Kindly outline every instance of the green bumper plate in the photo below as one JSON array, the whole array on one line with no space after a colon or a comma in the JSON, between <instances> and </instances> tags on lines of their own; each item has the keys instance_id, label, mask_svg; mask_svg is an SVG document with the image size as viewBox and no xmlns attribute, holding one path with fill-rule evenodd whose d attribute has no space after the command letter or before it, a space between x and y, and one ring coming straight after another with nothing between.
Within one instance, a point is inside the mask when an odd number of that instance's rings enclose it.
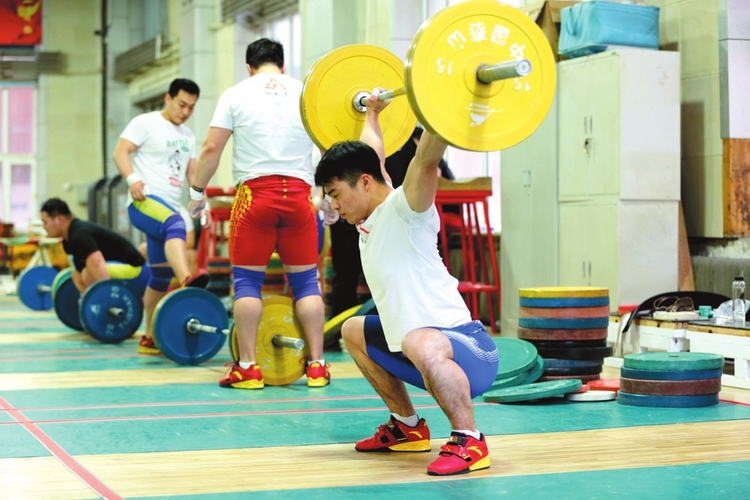
<instances>
[{"instance_id":1,"label":"green bumper plate","mask_svg":"<svg viewBox=\"0 0 750 500\"><path fill-rule=\"evenodd\" d=\"M514 376L528 371L535 365L538 353L536 347L528 341L514 338L495 337L494 340L498 350L499 359L498 372L496 376L496 380L508 379Z\"/></svg>"},{"instance_id":2,"label":"green bumper plate","mask_svg":"<svg viewBox=\"0 0 750 500\"><path fill-rule=\"evenodd\" d=\"M560 380L541 382L525 385L494 390L484 394L483 398L485 402L509 403L534 400L549 397L562 396L570 392L574 392L582 387L582 382L578 379L566 379Z\"/></svg>"},{"instance_id":3,"label":"green bumper plate","mask_svg":"<svg viewBox=\"0 0 750 500\"><path fill-rule=\"evenodd\" d=\"M705 370L722 368L724 364L724 360L723 356L711 353L691 352L647 352L643 353L629 354L624 357L623 366L627 368L632 368L646 370Z\"/></svg>"}]
</instances>

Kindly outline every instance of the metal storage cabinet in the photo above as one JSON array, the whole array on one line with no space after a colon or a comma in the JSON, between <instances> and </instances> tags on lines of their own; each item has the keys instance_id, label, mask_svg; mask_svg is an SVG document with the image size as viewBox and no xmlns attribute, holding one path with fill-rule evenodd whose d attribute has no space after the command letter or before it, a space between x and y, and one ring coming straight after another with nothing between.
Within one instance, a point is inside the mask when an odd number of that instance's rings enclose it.
<instances>
[{"instance_id":1,"label":"metal storage cabinet","mask_svg":"<svg viewBox=\"0 0 750 500\"><path fill-rule=\"evenodd\" d=\"M680 200L680 76L679 53L639 49L621 49L558 63L560 103L559 154L560 202L609 195L631 200Z\"/></svg>"},{"instance_id":2,"label":"metal storage cabinet","mask_svg":"<svg viewBox=\"0 0 750 500\"><path fill-rule=\"evenodd\" d=\"M607 287L610 291L610 307L614 312L619 304L638 303L655 294L678 289L678 204L680 197L680 76L679 53L639 49L621 49L560 63L559 156L560 245L560 285L587 285Z\"/></svg>"},{"instance_id":3,"label":"metal storage cabinet","mask_svg":"<svg viewBox=\"0 0 750 500\"><path fill-rule=\"evenodd\" d=\"M558 98L542 125L523 143L502 152L501 169L502 205L501 269L502 295L502 330L505 335L515 335L518 315L518 287L599 285L610 289L611 310L624 303L637 303L657 293L678 289L678 203L680 199L680 53L632 48L624 48L558 63Z\"/></svg>"},{"instance_id":4,"label":"metal storage cabinet","mask_svg":"<svg viewBox=\"0 0 750 500\"><path fill-rule=\"evenodd\" d=\"M501 152L501 236L500 240L501 322L501 331L504 336L515 336L518 324L519 306L518 288L538 286L556 286L558 278L558 203L557 199L558 173L558 98L555 98L547 117L531 136L517 145Z\"/></svg>"}]
</instances>

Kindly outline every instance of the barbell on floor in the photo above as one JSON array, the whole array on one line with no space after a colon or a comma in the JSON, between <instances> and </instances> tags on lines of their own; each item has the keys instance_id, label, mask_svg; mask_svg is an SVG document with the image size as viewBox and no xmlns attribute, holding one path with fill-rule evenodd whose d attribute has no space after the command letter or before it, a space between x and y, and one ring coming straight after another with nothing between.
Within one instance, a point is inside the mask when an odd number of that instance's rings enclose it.
<instances>
[{"instance_id":1,"label":"barbell on floor","mask_svg":"<svg viewBox=\"0 0 750 500\"><path fill-rule=\"evenodd\" d=\"M388 50L368 45L352 45L335 49L318 61L306 75L300 102L302 120L308 133L319 148L326 150L339 141L358 139L364 124L363 98L376 86L395 90L382 97L389 98L405 94L409 100L396 99L381 113L380 122L387 156L399 149L410 137L418 119L425 128L455 147L475 151L494 151L511 147L528 137L543 121L553 101L556 84L555 60L550 46L540 28L520 10L493 0L475 0L454 5L441 10L422 25L409 48L406 65Z\"/></svg>"},{"instance_id":2,"label":"barbell on floor","mask_svg":"<svg viewBox=\"0 0 750 500\"><path fill-rule=\"evenodd\" d=\"M203 289L186 288L174 291L162 299L157 306L153 321L155 342L165 356L178 363L196 365L211 359L223 346L228 335L230 339L230 350L235 361L239 361L239 348L235 324L230 324L225 306L217 296ZM269 385L286 385L300 378L304 373L305 363L308 353L302 335L302 329L294 313L293 299L281 296L263 297L263 311L256 339L256 361L263 371L265 383Z\"/></svg>"},{"instance_id":3,"label":"barbell on floor","mask_svg":"<svg viewBox=\"0 0 750 500\"><path fill-rule=\"evenodd\" d=\"M79 331L85 331L98 340L107 343L119 343L133 336L142 321L143 313L142 299L123 280L115 279L102 280L91 285L82 296L72 280L72 268L67 268L58 273L53 267L37 266L26 271L19 280L18 291L19 297L24 304L36 310L44 310L54 307L57 316L66 326Z\"/></svg>"},{"instance_id":4,"label":"barbell on floor","mask_svg":"<svg viewBox=\"0 0 750 500\"><path fill-rule=\"evenodd\" d=\"M125 281L117 279L109 279L97 282L88 287L81 298L78 314L83 330L96 339L105 343L119 343L133 336L142 322L143 314L143 300L129 287Z\"/></svg>"},{"instance_id":5,"label":"barbell on floor","mask_svg":"<svg viewBox=\"0 0 750 500\"><path fill-rule=\"evenodd\" d=\"M31 309L36 310L49 310L53 305L51 295L53 281L59 272L51 266L35 266L23 271L20 276L17 283L16 290L18 296L22 303Z\"/></svg>"}]
</instances>

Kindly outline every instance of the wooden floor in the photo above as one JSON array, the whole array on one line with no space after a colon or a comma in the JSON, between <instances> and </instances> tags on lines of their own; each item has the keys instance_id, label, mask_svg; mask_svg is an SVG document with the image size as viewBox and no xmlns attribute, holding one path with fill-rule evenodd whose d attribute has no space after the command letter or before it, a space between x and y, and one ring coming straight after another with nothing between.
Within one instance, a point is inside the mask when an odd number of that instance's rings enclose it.
<instances>
[{"instance_id":1,"label":"wooden floor","mask_svg":"<svg viewBox=\"0 0 750 500\"><path fill-rule=\"evenodd\" d=\"M327 388L309 389L302 380L288 386L249 391L219 388L217 381L230 357L226 348L206 364L195 367L178 366L166 359L138 356L136 340L107 346L63 326L51 312L28 311L14 296L0 296L0 499L175 498L260 498L339 499L366 498L554 498L559 499L606 498L747 498L750 484L750 392L724 389L718 406L692 409L637 408L611 402L573 403L560 399L508 405L483 403L479 398L475 403L478 426L488 437L493 467L465 476L435 479L424 472L451 430L433 398L421 390L411 389L419 414L427 419L433 434L433 452L364 454L353 451L353 442L372 433L387 417L387 410L345 353L327 353L334 382ZM619 376L609 368L604 378Z\"/></svg>"}]
</instances>

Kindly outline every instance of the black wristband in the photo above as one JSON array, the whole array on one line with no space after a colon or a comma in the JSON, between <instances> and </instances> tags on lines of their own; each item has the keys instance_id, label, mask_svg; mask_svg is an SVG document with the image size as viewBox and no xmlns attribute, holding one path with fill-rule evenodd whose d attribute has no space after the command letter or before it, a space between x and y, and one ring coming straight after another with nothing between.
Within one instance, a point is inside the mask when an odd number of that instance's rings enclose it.
<instances>
[{"instance_id":1,"label":"black wristband","mask_svg":"<svg viewBox=\"0 0 750 500\"><path fill-rule=\"evenodd\" d=\"M197 192L202 193L204 193L205 189L206 188L199 188L193 185L191 185L190 188Z\"/></svg>"}]
</instances>

